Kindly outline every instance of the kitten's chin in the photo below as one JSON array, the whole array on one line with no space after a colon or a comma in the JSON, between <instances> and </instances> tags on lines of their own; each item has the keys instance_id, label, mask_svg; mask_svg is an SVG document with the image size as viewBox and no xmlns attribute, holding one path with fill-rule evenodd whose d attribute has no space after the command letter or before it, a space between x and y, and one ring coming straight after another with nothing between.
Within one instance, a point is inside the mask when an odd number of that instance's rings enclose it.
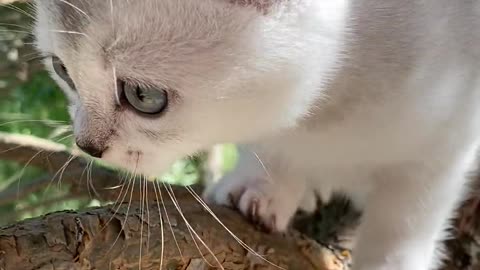
<instances>
[{"instance_id":1,"label":"kitten's chin","mask_svg":"<svg viewBox=\"0 0 480 270\"><path fill-rule=\"evenodd\" d=\"M103 155L102 160L114 166L127 171L130 173L137 175L141 175L149 177L158 177L167 171L173 162L168 162L164 160L159 160L139 152L118 153L110 152Z\"/></svg>"}]
</instances>

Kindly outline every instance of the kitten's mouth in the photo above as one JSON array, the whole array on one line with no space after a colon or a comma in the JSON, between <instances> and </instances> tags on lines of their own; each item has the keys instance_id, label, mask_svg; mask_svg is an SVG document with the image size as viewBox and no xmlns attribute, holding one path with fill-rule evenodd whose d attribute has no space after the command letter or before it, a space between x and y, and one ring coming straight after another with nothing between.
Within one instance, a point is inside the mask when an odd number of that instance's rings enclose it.
<instances>
[{"instance_id":1,"label":"kitten's mouth","mask_svg":"<svg viewBox=\"0 0 480 270\"><path fill-rule=\"evenodd\" d=\"M128 150L127 153L127 164L123 164L123 166L127 165L126 166L135 173L138 173L142 171L142 168L141 168L143 161L143 157L145 156L143 152L139 150Z\"/></svg>"},{"instance_id":2,"label":"kitten's mouth","mask_svg":"<svg viewBox=\"0 0 480 270\"><path fill-rule=\"evenodd\" d=\"M137 159L141 159L140 158L143 154L143 152L138 150L128 150L127 153L128 156L132 158L132 157L134 158L136 157Z\"/></svg>"}]
</instances>

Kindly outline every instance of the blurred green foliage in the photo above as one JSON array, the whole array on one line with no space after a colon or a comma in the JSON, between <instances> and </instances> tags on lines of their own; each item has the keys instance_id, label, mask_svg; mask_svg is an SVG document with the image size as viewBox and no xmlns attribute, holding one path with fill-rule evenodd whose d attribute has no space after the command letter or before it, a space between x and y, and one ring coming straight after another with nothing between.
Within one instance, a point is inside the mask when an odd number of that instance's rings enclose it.
<instances>
[{"instance_id":1,"label":"blurred green foliage","mask_svg":"<svg viewBox=\"0 0 480 270\"><path fill-rule=\"evenodd\" d=\"M30 17L14 9L20 8L28 11L28 5L21 4L13 8L0 7L0 132L18 133L42 137L65 145L69 147L73 145L73 137L67 110L67 102L61 90L41 67L38 63L27 61L39 55L32 48L26 45L31 40L31 36L23 31L30 23ZM69 194L68 187L65 183L60 183L58 178L51 180L51 185L44 191L29 194L25 197L0 206L0 225L30 217L41 215L49 212L66 209L77 209L92 205L99 205L97 201L89 199L67 198ZM199 154L193 157L181 160L174 164L169 172L160 178L164 181L174 184L190 185L198 182L203 175L205 154ZM53 177L38 169L0 160L0 192L9 187L17 187L43 177ZM234 145L225 145L223 149L223 170L227 171L234 167L236 159L236 150ZM22 78L27 70L28 79Z\"/></svg>"},{"instance_id":2,"label":"blurred green foliage","mask_svg":"<svg viewBox=\"0 0 480 270\"><path fill-rule=\"evenodd\" d=\"M0 131L5 132L32 135L52 140L69 146L73 146L73 138L68 116L66 99L61 91L49 76L47 72L39 68L38 63L27 61L37 57L38 53L25 44L31 41L31 34L23 32L30 24L30 17L18 11L17 7L28 11L28 5L19 5L14 8L0 7ZM91 205L99 205L96 200L72 198L56 201L51 198L68 198L68 187L59 183L58 179L52 179L52 183L47 190L30 194L25 198L0 206L0 225L10 222L63 209L77 209ZM174 164L171 170L161 178L170 183L188 185L198 182L202 175L205 155L201 154L194 157L181 160ZM50 177L38 169L18 165L11 162L0 161L0 192L8 187L16 187L43 177ZM235 146L225 146L224 151L225 155L224 170L231 169L236 159ZM27 80L22 74L26 69L29 73Z\"/></svg>"},{"instance_id":3,"label":"blurred green foliage","mask_svg":"<svg viewBox=\"0 0 480 270\"><path fill-rule=\"evenodd\" d=\"M68 115L65 109L65 101L63 96L46 72L42 71L32 75L30 79L5 93L0 101L0 131L14 133L18 133L48 138L67 145L71 145L71 137L65 137L69 131L68 120ZM64 188L57 188L56 183L52 183L51 188L44 192L30 194L24 199L15 201L0 207L0 216L8 216L8 219L0 219L0 223L7 222L11 219L21 219L46 213L52 211L68 208L77 208L89 202L76 200L61 202L43 207L36 208L35 205L39 205L47 198L64 196L68 190ZM43 176L44 172L34 168L26 167L9 162L0 162L0 190L13 186L27 183ZM31 209L31 211L21 211L16 215L18 209Z\"/></svg>"}]
</instances>

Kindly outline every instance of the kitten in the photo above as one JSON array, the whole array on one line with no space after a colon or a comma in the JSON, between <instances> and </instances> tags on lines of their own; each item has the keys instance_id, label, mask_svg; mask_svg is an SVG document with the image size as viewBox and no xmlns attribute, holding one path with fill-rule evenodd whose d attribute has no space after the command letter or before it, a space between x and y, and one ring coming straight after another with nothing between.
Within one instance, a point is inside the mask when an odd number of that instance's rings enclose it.
<instances>
[{"instance_id":1,"label":"kitten","mask_svg":"<svg viewBox=\"0 0 480 270\"><path fill-rule=\"evenodd\" d=\"M48 59L45 64L69 98L77 145L91 155L138 173L158 175L165 171L175 160L218 143L231 142L240 144L241 156L237 168L204 194L212 202L237 206L240 211L274 231L284 231L296 209L313 210L316 194L339 190L350 194L358 206L364 209L363 221L358 230L354 261L354 270L425 270L437 267L436 242L442 240L449 218L465 191L466 174L474 162L480 130L480 2L472 0L351 0L142 0L130 1L86 0L37 0L36 34L38 47Z\"/></svg>"}]
</instances>

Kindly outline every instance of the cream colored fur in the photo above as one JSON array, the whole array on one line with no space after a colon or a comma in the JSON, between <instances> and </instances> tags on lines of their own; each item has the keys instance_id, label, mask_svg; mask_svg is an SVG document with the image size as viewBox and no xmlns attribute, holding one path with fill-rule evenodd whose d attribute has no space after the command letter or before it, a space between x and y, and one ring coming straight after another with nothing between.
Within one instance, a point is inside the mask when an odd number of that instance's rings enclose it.
<instances>
[{"instance_id":1,"label":"cream colored fur","mask_svg":"<svg viewBox=\"0 0 480 270\"><path fill-rule=\"evenodd\" d=\"M86 140L109 145L104 160L139 173L158 175L164 172L175 160L218 143L231 142L241 144L242 154L238 167L204 195L210 202L229 204L229 193L238 198L237 205L244 214L249 215L253 206L260 222L274 230L284 230L295 211L300 207L312 210L316 192L325 196L336 189L347 192L365 211L354 254L354 270L425 270L434 268L440 263L435 251L456 205L465 193L466 175L474 160L480 134L480 1L424 0L314 0L270 1L268 5L245 5L225 0L138 0L134 1L70 0L80 11L67 6L59 0L37 0L38 16L36 31L39 49L45 54L55 54L64 61L77 88L76 93L52 73L69 97L77 140ZM139 83L167 87L172 98L168 111L159 118L144 118L128 110L115 110L115 83L117 78L128 78Z\"/></svg>"}]
</instances>

